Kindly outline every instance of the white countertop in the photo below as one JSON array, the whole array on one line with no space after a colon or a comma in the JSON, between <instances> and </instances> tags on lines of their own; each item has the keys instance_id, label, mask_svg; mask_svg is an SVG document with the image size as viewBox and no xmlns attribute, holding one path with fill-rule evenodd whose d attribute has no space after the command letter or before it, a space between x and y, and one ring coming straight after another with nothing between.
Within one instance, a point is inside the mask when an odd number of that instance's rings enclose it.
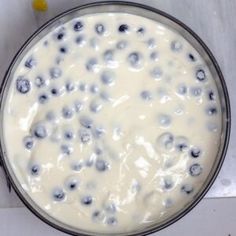
<instances>
[{"instance_id":1,"label":"white countertop","mask_svg":"<svg viewBox=\"0 0 236 236\"><path fill-rule=\"evenodd\" d=\"M134 1L152 6L171 14L186 24L196 32L205 42L209 47L215 56L223 72L228 88L230 96L232 113L232 127L230 143L225 162L219 175L215 183L205 198L218 198L227 197L223 199L216 199L204 200L186 217L157 235L198 235L231 236L236 235L236 198L229 197L236 197L236 145L234 145L236 138L236 123L233 121L236 116L236 95L234 95L236 88L236 26L235 22L236 8L236 0L200 0L196 1L192 0L138 0ZM16 52L25 41L35 30L49 19L66 10L78 5L91 2L90 0L48 0L49 6L49 10L44 13L35 13L31 7L31 0L1 0L0 17L0 30L1 34L0 45L0 70L2 77ZM26 209L14 193L8 193L3 172L0 169L0 190L1 194L0 203L0 236L8 236L19 235L19 230L23 236L50 235L63 235L42 223ZM7 225L9 220L11 221L11 226ZM220 228L218 222L222 223Z\"/></svg>"}]
</instances>

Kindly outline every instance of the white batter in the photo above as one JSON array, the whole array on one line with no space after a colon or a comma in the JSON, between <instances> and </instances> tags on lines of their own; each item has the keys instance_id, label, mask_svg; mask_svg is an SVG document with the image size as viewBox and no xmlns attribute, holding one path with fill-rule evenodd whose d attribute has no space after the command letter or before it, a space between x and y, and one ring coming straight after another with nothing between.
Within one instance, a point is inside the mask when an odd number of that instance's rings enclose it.
<instances>
[{"instance_id":1,"label":"white batter","mask_svg":"<svg viewBox=\"0 0 236 236\"><path fill-rule=\"evenodd\" d=\"M87 15L69 22L47 35L34 46L23 59L15 73L6 101L4 113L4 139L8 157L16 175L27 194L45 211L58 220L73 227L94 232L107 233L128 232L160 222L178 211L191 201L206 179L217 154L221 130L221 110L216 86L208 69L196 50L181 36L161 24L139 16L118 13Z\"/></svg>"}]
</instances>

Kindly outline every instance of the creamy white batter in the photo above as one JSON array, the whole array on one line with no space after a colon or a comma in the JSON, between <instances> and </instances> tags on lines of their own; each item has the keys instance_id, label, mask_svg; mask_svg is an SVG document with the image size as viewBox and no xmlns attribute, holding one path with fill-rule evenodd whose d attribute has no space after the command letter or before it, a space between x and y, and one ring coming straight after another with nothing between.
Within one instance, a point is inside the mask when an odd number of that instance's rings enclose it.
<instances>
[{"instance_id":1,"label":"creamy white batter","mask_svg":"<svg viewBox=\"0 0 236 236\"><path fill-rule=\"evenodd\" d=\"M118 13L107 14L86 15L66 23L47 35L32 48L23 59L16 70L6 101L4 113L4 140L11 165L23 188L36 204L53 217L64 223L77 228L94 232L112 233L119 232L127 232L160 222L177 212L190 202L201 187L210 171L217 153L221 131L221 108L215 83L206 65L196 50L181 36L161 24L145 18L133 15Z\"/></svg>"}]
</instances>

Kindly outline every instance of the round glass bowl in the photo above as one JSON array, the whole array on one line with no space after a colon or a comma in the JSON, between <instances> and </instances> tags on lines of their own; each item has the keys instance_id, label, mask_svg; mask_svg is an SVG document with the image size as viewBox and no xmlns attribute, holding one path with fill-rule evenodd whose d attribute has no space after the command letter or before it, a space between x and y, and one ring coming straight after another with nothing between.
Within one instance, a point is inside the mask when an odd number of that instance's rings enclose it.
<instances>
[{"instance_id":1,"label":"round glass bowl","mask_svg":"<svg viewBox=\"0 0 236 236\"><path fill-rule=\"evenodd\" d=\"M15 56L4 78L1 88L1 157L3 166L8 180L20 198L33 213L45 222L55 228L67 233L74 235L99 235L99 233L87 232L62 223L46 213L36 204L24 190L16 176L12 167L6 155L6 149L3 137L3 115L6 98L14 73L19 64L28 51L43 37L60 25L64 24L74 18L88 14L103 13L128 13L144 17L158 22L176 31L190 43L198 52L204 60L210 71L215 81L220 99L222 114L222 131L220 139L220 144L214 164L205 182L198 193L194 197L192 201L187 204L184 208L167 219L165 219L161 222L154 224L142 229L138 229L132 232L126 232L113 235L122 235L126 236L131 235L146 235L155 232L164 228L175 222L186 214L202 199L213 183L223 163L228 145L230 132L230 105L227 90L223 76L215 59L207 47L195 33L181 22L169 15L156 9L139 4L124 2L118 2L108 1L110 2L94 3L78 7L68 11L54 18L43 26L35 33L26 42ZM106 235L111 235L110 233Z\"/></svg>"}]
</instances>

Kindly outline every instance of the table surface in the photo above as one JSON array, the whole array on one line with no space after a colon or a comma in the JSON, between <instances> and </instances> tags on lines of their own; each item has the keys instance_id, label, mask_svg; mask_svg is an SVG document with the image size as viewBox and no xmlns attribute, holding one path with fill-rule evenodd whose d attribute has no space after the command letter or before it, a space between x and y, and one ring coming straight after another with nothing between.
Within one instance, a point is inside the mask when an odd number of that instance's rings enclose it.
<instances>
[{"instance_id":1,"label":"table surface","mask_svg":"<svg viewBox=\"0 0 236 236\"><path fill-rule=\"evenodd\" d=\"M223 72L228 88L231 102L232 116L232 127L230 143L225 162L217 179L212 187L205 198L236 197L236 145L234 145L236 138L236 123L233 122L236 115L236 96L233 95L236 90L236 68L235 64L236 58L236 26L235 22L236 6L236 0L200 0L196 1L188 0L136 0L135 2L146 4L160 9L174 16L183 22L191 28L203 39L215 56ZM44 23L53 17L66 10L76 6L91 2L90 0L48 0L49 6L49 10L44 13L34 12L31 7L31 0L1 0L0 17L0 30L1 34L0 43L0 70L2 77L16 52L29 36ZM0 190L1 194L0 203L0 208L19 207L24 206L14 193L8 193L4 176L3 171L0 169Z\"/></svg>"}]
</instances>

